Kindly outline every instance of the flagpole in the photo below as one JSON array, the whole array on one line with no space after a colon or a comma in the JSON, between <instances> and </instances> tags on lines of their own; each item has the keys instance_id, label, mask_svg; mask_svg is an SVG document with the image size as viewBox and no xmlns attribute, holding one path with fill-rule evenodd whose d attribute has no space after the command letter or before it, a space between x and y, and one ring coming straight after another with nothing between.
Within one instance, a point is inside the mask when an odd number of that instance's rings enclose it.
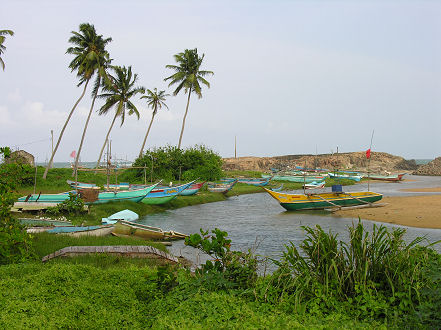
<instances>
[{"instance_id":1,"label":"flagpole","mask_svg":"<svg viewBox=\"0 0 441 330\"><path fill-rule=\"evenodd\" d=\"M371 138L369 150L368 167L368 191L370 191L370 168L371 152L372 144L374 133L374 129L371 136Z\"/></svg>"}]
</instances>

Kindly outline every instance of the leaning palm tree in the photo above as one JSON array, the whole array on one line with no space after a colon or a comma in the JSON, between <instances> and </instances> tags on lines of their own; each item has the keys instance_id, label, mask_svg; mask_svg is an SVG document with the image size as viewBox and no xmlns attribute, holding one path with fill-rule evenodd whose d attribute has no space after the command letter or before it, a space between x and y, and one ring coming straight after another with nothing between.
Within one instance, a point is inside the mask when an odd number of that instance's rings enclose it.
<instances>
[{"instance_id":1,"label":"leaning palm tree","mask_svg":"<svg viewBox=\"0 0 441 330\"><path fill-rule=\"evenodd\" d=\"M0 30L0 56L3 54L5 52L6 48L3 44L6 38L6 35L14 36L14 32L11 30ZM5 64L2 58L0 57L0 63L1 67L2 66L4 72L5 67Z\"/></svg>"},{"instance_id":2,"label":"leaning palm tree","mask_svg":"<svg viewBox=\"0 0 441 330\"><path fill-rule=\"evenodd\" d=\"M58 148L67 125L77 106L85 94L89 82L95 72L99 69L102 58L107 56L104 47L113 40L110 38L103 39L102 35L97 35L94 26L88 23L84 23L79 26L79 32L72 31L72 35L69 40L74 46L67 49L66 53L75 55L69 66L72 72L76 71L80 81L77 86L84 84L84 87L82 93L71 110L61 131L57 142L43 176L44 180L46 178L48 171L52 166L53 160Z\"/></svg>"},{"instance_id":3,"label":"leaning palm tree","mask_svg":"<svg viewBox=\"0 0 441 330\"><path fill-rule=\"evenodd\" d=\"M168 86L178 84L177 88L172 94L176 96L183 88L185 93L188 93L186 109L184 116L178 145L178 149L180 149L187 114L190 100L190 96L193 91L200 99L202 96L201 83L205 85L209 88L210 84L204 77L208 75L213 75L213 71L208 71L200 70L200 66L201 66L205 55L199 56L196 48L191 50L186 49L185 52L174 55L175 60L179 65L166 65L166 67L175 71L174 74L164 79L166 81L171 80Z\"/></svg>"},{"instance_id":4,"label":"leaning palm tree","mask_svg":"<svg viewBox=\"0 0 441 330\"><path fill-rule=\"evenodd\" d=\"M96 166L98 168L107 141L111 131L118 116L121 117L121 126L123 125L125 118L126 110L128 110L128 115L135 114L139 120L139 113L135 105L129 100L138 93L144 93L145 89L142 87L135 87L134 85L137 80L137 74L132 74L131 66L127 67L113 66L110 68L114 71L115 75L108 74L108 79L106 79L102 89L104 93L97 97L105 99L105 104L100 108L99 113L100 115L107 114L111 108L115 108L115 114L113 120L105 138L104 143L100 152Z\"/></svg>"},{"instance_id":5,"label":"leaning palm tree","mask_svg":"<svg viewBox=\"0 0 441 330\"><path fill-rule=\"evenodd\" d=\"M148 107L152 109L153 111L151 120L146 134L139 154L139 158L143 157L142 156L146 141L150 131L154 118L157 113L158 109L162 109L162 105L168 109L168 107L165 102L166 97L171 95L165 93L165 91L159 91L159 93L155 87L154 92L147 88L147 95L142 96L141 99L147 99L147 103Z\"/></svg>"}]
</instances>

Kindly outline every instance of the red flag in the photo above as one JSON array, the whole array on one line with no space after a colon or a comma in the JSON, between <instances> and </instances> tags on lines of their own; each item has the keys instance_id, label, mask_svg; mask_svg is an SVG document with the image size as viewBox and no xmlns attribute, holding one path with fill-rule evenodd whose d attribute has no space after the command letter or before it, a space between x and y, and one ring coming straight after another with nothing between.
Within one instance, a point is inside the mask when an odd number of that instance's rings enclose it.
<instances>
[{"instance_id":1,"label":"red flag","mask_svg":"<svg viewBox=\"0 0 441 330\"><path fill-rule=\"evenodd\" d=\"M75 150L71 152L70 156L71 158L75 158L76 156L76 151Z\"/></svg>"},{"instance_id":2,"label":"red flag","mask_svg":"<svg viewBox=\"0 0 441 330\"><path fill-rule=\"evenodd\" d=\"M371 150L370 147L367 151L366 149L366 157L368 160L371 156Z\"/></svg>"}]
</instances>

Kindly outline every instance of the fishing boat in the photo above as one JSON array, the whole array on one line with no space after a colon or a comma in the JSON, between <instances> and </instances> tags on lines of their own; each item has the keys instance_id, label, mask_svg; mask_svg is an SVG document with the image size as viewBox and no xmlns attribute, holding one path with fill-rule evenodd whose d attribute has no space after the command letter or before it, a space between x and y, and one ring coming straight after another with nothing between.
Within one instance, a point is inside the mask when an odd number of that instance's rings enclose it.
<instances>
[{"instance_id":1,"label":"fishing boat","mask_svg":"<svg viewBox=\"0 0 441 330\"><path fill-rule=\"evenodd\" d=\"M194 195L202 188L205 183L205 181L201 183L194 183L180 193L181 196L189 196Z\"/></svg>"},{"instance_id":2,"label":"fishing boat","mask_svg":"<svg viewBox=\"0 0 441 330\"><path fill-rule=\"evenodd\" d=\"M323 189L325 186L325 180L317 182L316 181L306 184L303 185L303 188L308 189Z\"/></svg>"},{"instance_id":3,"label":"fishing boat","mask_svg":"<svg viewBox=\"0 0 441 330\"><path fill-rule=\"evenodd\" d=\"M47 219L31 218L20 218L18 219L20 223L21 224L27 226L35 227L40 226L44 226L48 227L50 226L54 227L55 226L72 226L72 224L70 221L58 220Z\"/></svg>"},{"instance_id":4,"label":"fishing boat","mask_svg":"<svg viewBox=\"0 0 441 330\"><path fill-rule=\"evenodd\" d=\"M146 185L131 185L128 183L122 182L118 184L114 184L104 185L104 187L113 190L123 190L140 189L146 187ZM74 190L78 185L78 189L82 189L99 188L96 184L92 183L77 182L69 180L65 180Z\"/></svg>"},{"instance_id":5,"label":"fishing boat","mask_svg":"<svg viewBox=\"0 0 441 330\"><path fill-rule=\"evenodd\" d=\"M126 191L109 191L99 192L97 188L81 189L78 191L85 204L95 204L104 203L112 201L130 201L139 202L152 190L159 184L159 182L141 189L137 189ZM69 191L64 193L54 194L33 194L21 197L17 200L20 202L35 202L52 203L55 205L69 199ZM75 191L71 192L75 194Z\"/></svg>"},{"instance_id":6,"label":"fishing boat","mask_svg":"<svg viewBox=\"0 0 441 330\"><path fill-rule=\"evenodd\" d=\"M272 180L279 181L286 181L300 183L310 183L314 181L320 181L326 178L324 177L326 176L305 175L301 176L302 175L274 175ZM269 175L262 175L263 178L267 178L271 176Z\"/></svg>"},{"instance_id":7,"label":"fishing boat","mask_svg":"<svg viewBox=\"0 0 441 330\"><path fill-rule=\"evenodd\" d=\"M238 181L236 178L233 182L224 184L211 183L207 185L207 189L211 192L214 192L221 193L225 194L231 190Z\"/></svg>"},{"instance_id":8,"label":"fishing boat","mask_svg":"<svg viewBox=\"0 0 441 330\"><path fill-rule=\"evenodd\" d=\"M183 191L193 184L197 180L195 180L188 183L176 186L166 187L168 186L161 186L154 189L142 199L142 203L153 205L158 205L166 203L174 199Z\"/></svg>"},{"instance_id":9,"label":"fishing boat","mask_svg":"<svg viewBox=\"0 0 441 330\"><path fill-rule=\"evenodd\" d=\"M330 178L337 179L343 179L352 180L358 182L362 179L362 176L360 175L353 175L337 173L333 173L329 172L328 175Z\"/></svg>"},{"instance_id":10,"label":"fishing boat","mask_svg":"<svg viewBox=\"0 0 441 330\"><path fill-rule=\"evenodd\" d=\"M120 220L131 221L135 221L139 219L139 215L131 210L126 209L115 213L110 216L106 218L102 218L102 224L114 224L118 221Z\"/></svg>"},{"instance_id":11,"label":"fishing boat","mask_svg":"<svg viewBox=\"0 0 441 330\"><path fill-rule=\"evenodd\" d=\"M113 225L100 225L96 226L68 226L64 227L64 226L50 228L50 229L46 230L47 233L58 234L62 234L76 237L85 236L103 236L110 235L113 229Z\"/></svg>"},{"instance_id":12,"label":"fishing boat","mask_svg":"<svg viewBox=\"0 0 441 330\"><path fill-rule=\"evenodd\" d=\"M403 176L406 174L404 173L400 174L390 175L369 175L369 178L373 180L377 180L388 181L397 182L403 180Z\"/></svg>"},{"instance_id":13,"label":"fishing boat","mask_svg":"<svg viewBox=\"0 0 441 330\"><path fill-rule=\"evenodd\" d=\"M367 204L370 204L380 200L383 196L382 194L371 192L352 192L348 193L342 192L337 192L313 194L290 194L272 191L263 187L263 189L279 202L281 206L288 210L310 210L323 209L333 207L343 207Z\"/></svg>"},{"instance_id":14,"label":"fishing boat","mask_svg":"<svg viewBox=\"0 0 441 330\"><path fill-rule=\"evenodd\" d=\"M120 220L115 225L113 232L117 234L127 235L131 235L139 237L148 240L170 240L185 239L188 235L173 231L165 231L160 228L156 227L149 226L128 221Z\"/></svg>"},{"instance_id":15,"label":"fishing boat","mask_svg":"<svg viewBox=\"0 0 441 330\"><path fill-rule=\"evenodd\" d=\"M268 184L272 178L272 176L267 176L269 177L261 178L237 178L238 182L239 183L243 183L256 186L264 186ZM236 180L236 178L224 178L220 180L224 183L230 183Z\"/></svg>"}]
</instances>

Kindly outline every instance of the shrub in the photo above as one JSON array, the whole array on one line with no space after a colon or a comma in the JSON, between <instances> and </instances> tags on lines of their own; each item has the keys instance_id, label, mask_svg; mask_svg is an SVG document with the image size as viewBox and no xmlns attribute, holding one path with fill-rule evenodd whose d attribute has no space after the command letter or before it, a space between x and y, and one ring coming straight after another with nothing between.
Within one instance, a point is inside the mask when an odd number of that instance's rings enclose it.
<instances>
[{"instance_id":1,"label":"shrub","mask_svg":"<svg viewBox=\"0 0 441 330\"><path fill-rule=\"evenodd\" d=\"M396 228L389 232L386 227L374 225L373 231L370 235L359 221L357 225L349 228L350 239L348 243L337 240L337 235L324 232L318 224L315 228L303 227L306 232L306 238L300 246L300 251L291 243L286 249L280 261L275 261L278 268L267 285L271 287L271 297L265 296L265 300L289 301L296 310L315 309L320 312L334 309L343 302L359 317L383 318L395 313L403 315L413 310L420 302L421 289L431 284L425 270L430 249L417 247L423 238L417 238L409 244L404 243L403 237L405 230L401 228Z\"/></svg>"},{"instance_id":2,"label":"shrub","mask_svg":"<svg viewBox=\"0 0 441 330\"><path fill-rule=\"evenodd\" d=\"M254 286L257 278L257 258L249 251L246 253L238 251L230 251L231 240L227 239L228 234L216 228L210 232L214 235L208 235L208 231L200 230L201 235L197 234L193 234L185 239L185 244L199 249L213 258L213 261L209 260L198 269L196 271L203 283L213 289L221 289L238 288L245 289Z\"/></svg>"},{"instance_id":3,"label":"shrub","mask_svg":"<svg viewBox=\"0 0 441 330\"><path fill-rule=\"evenodd\" d=\"M73 215L78 215L85 212L84 209L84 204L83 200L79 197L79 195L73 193L69 193L69 198L58 204L54 207L51 207L46 210L46 213L52 215L66 214Z\"/></svg>"},{"instance_id":4,"label":"shrub","mask_svg":"<svg viewBox=\"0 0 441 330\"><path fill-rule=\"evenodd\" d=\"M186 149L179 149L173 146L160 147L149 150L140 158L136 159L134 163L135 167L145 167L147 172L147 178L151 177L152 159L153 157L153 180L163 179L167 181L174 181L179 179L190 180L198 179L205 180L218 180L222 175L222 160L220 156L213 151L202 145L197 145ZM144 172L141 168L137 170L127 171L122 174L120 178L128 181L144 177Z\"/></svg>"}]
</instances>

